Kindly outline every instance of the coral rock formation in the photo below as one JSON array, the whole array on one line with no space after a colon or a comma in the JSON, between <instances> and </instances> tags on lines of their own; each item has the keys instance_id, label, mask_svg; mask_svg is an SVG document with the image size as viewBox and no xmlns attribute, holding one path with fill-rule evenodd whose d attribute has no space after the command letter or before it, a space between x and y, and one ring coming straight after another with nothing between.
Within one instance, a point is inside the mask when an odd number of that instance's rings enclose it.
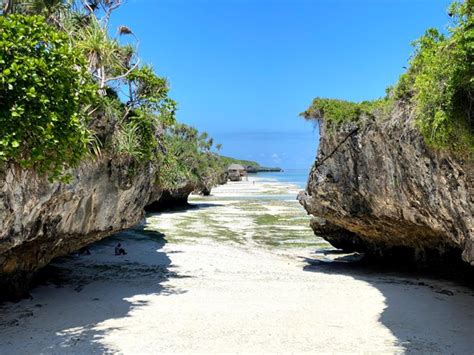
<instances>
[{"instance_id":1,"label":"coral rock formation","mask_svg":"<svg viewBox=\"0 0 474 355\"><path fill-rule=\"evenodd\" d=\"M422 137L414 125L409 111L398 105L393 111L389 119L381 120L366 117L357 123L346 123L334 131L329 130L325 123L321 121L320 130L321 138L317 158L311 172L306 191L301 193L298 198L309 214L319 217L311 222L315 233L324 238L337 247L350 251L360 251L375 257L384 258L404 256L417 261L437 260L455 255L474 266L474 204L473 185L474 165L471 159L437 151L426 146Z\"/></svg>"}]
</instances>

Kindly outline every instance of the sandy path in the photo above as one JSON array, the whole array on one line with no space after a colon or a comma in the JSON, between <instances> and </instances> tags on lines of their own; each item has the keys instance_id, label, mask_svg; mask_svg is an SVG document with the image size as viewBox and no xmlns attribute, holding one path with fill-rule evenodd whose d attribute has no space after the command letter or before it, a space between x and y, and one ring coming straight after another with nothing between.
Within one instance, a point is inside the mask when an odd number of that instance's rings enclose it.
<instances>
[{"instance_id":1,"label":"sandy path","mask_svg":"<svg viewBox=\"0 0 474 355\"><path fill-rule=\"evenodd\" d=\"M149 229L145 234L139 229L112 237L94 245L90 256L74 256L58 261L55 266L61 286L47 285L36 288L32 294L33 298L16 304L6 304L0 310L0 354L126 353L131 354L189 352L214 353L264 353L333 353L337 352L362 353L441 353L472 354L474 347L474 292L453 283L418 279L354 268L348 264L329 261L340 255L325 256L302 248L284 249L256 248L254 244L239 244L210 239L189 243L185 241L175 242ZM120 239L130 253L124 257L113 257L113 246ZM167 219L167 233L173 233L173 220L189 212L160 216ZM233 185L217 191L223 199L239 186ZM255 190L256 195L263 192L253 184L242 184Z\"/></svg>"}]
</instances>

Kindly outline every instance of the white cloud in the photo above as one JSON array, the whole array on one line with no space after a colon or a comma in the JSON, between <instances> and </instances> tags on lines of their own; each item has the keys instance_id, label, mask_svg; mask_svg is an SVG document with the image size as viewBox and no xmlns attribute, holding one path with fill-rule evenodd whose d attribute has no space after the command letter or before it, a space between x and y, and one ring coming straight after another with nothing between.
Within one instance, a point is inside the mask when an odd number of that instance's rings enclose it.
<instances>
[{"instance_id":1,"label":"white cloud","mask_svg":"<svg viewBox=\"0 0 474 355\"><path fill-rule=\"evenodd\" d=\"M281 158L280 157L277 153L273 153L271 156L271 157L273 161L273 162L277 163L280 163L281 162Z\"/></svg>"}]
</instances>

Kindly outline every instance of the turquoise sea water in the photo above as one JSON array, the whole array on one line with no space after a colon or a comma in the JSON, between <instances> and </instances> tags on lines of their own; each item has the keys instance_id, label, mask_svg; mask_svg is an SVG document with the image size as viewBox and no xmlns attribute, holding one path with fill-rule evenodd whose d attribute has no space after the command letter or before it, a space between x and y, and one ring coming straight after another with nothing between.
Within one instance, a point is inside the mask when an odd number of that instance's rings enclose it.
<instances>
[{"instance_id":1,"label":"turquoise sea water","mask_svg":"<svg viewBox=\"0 0 474 355\"><path fill-rule=\"evenodd\" d=\"M302 189L306 188L306 183L308 178L310 169L288 169L281 172L266 172L262 173L252 174L252 176L255 176L264 181L277 181L294 184L298 186Z\"/></svg>"}]
</instances>

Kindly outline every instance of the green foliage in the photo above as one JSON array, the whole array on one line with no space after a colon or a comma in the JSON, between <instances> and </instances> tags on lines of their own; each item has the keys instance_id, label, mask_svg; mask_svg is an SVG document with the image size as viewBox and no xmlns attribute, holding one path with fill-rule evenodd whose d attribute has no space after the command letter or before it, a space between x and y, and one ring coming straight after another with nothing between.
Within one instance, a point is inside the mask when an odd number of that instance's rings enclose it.
<instances>
[{"instance_id":1,"label":"green foliage","mask_svg":"<svg viewBox=\"0 0 474 355\"><path fill-rule=\"evenodd\" d=\"M51 179L58 179L66 168L75 166L91 152L98 156L103 151L130 158L139 163L159 161L165 148L164 130L175 123L176 102L168 96L169 87L166 79L156 75L150 65L138 65L139 59L136 52L138 44L120 44L121 35L134 35L128 27L120 26L118 38L111 37L108 23L111 13L121 3L100 1L100 6L55 0L30 1L10 1L5 8L8 15L1 18L0 29L0 79L3 85L0 90L1 114L0 159L14 161L26 168L34 168L41 174L48 173ZM48 19L33 16L15 15L11 13L33 14L37 13L44 14ZM122 102L117 92L129 93L128 102Z\"/></svg>"},{"instance_id":2,"label":"green foliage","mask_svg":"<svg viewBox=\"0 0 474 355\"><path fill-rule=\"evenodd\" d=\"M150 109L155 110L160 109L159 105L167 96L169 90L167 81L165 78L159 77L155 74L152 67L148 65L144 65L131 71L127 76L128 79L133 90L130 94L130 101L135 106L145 106Z\"/></svg>"},{"instance_id":3,"label":"green foliage","mask_svg":"<svg viewBox=\"0 0 474 355\"><path fill-rule=\"evenodd\" d=\"M233 164L237 164L241 165L245 167L250 166L257 168L259 168L261 167L259 163L254 161L244 160L237 159L230 157L222 156L221 154L220 158L222 162L222 163L226 168L230 165Z\"/></svg>"},{"instance_id":4,"label":"green foliage","mask_svg":"<svg viewBox=\"0 0 474 355\"><path fill-rule=\"evenodd\" d=\"M360 114L359 104L342 100L322 98L317 97L313 101L311 105L307 110L300 114L302 116L307 120L312 119L320 120L324 119L324 120L335 124L339 124L346 121L350 122L359 120Z\"/></svg>"},{"instance_id":5,"label":"green foliage","mask_svg":"<svg viewBox=\"0 0 474 355\"><path fill-rule=\"evenodd\" d=\"M46 24L43 18L35 16L12 15L0 18L0 128L0 159L5 160L13 160L28 168L36 168L40 174L48 174L51 179L60 177L66 168L77 165L88 152L88 144L90 140L90 134L86 127L88 116L84 110L94 103L96 88L85 68L87 63L65 34Z\"/></svg>"},{"instance_id":6,"label":"green foliage","mask_svg":"<svg viewBox=\"0 0 474 355\"><path fill-rule=\"evenodd\" d=\"M120 53L120 47L117 41L110 38L107 32L95 21L90 21L87 26L78 26L74 28L77 32L75 34L76 46L84 55L88 60L88 65L95 75L102 75L97 73L97 70L106 69L109 71L119 64L118 57Z\"/></svg>"},{"instance_id":7,"label":"green foliage","mask_svg":"<svg viewBox=\"0 0 474 355\"><path fill-rule=\"evenodd\" d=\"M394 91L396 98L410 102L414 107L416 118L416 123L428 143L434 147L459 151L474 151L474 21L473 16L474 2L468 1L462 3L456 2L451 5L449 13L453 20L453 25L449 30L449 36L444 36L434 29L430 29L419 39L415 43L415 53L411 60L409 69L401 77Z\"/></svg>"},{"instance_id":8,"label":"green foliage","mask_svg":"<svg viewBox=\"0 0 474 355\"><path fill-rule=\"evenodd\" d=\"M16 13L14 14L44 15L48 15L54 11L60 9L64 4L64 0L3 0L3 14L9 14Z\"/></svg>"},{"instance_id":9,"label":"green foliage","mask_svg":"<svg viewBox=\"0 0 474 355\"><path fill-rule=\"evenodd\" d=\"M174 188L179 186L184 183L189 182L199 185L211 186L215 185L219 177L225 170L219 157L211 151L213 145L212 138L208 137L207 133L199 134L195 128L180 124L175 124L167 129L164 138L165 153L162 157L161 165L161 170L159 176L159 184L166 188Z\"/></svg>"},{"instance_id":10,"label":"green foliage","mask_svg":"<svg viewBox=\"0 0 474 355\"><path fill-rule=\"evenodd\" d=\"M155 160L156 158L158 147L157 132L162 125L158 116L149 111L137 109L131 112L124 121L121 122L114 136L114 152L120 154L126 154L132 157L137 161L141 161L143 162Z\"/></svg>"},{"instance_id":11,"label":"green foliage","mask_svg":"<svg viewBox=\"0 0 474 355\"><path fill-rule=\"evenodd\" d=\"M134 45L121 43L122 35L134 35L130 28L120 26L117 38L112 38L108 23L111 13L120 3L100 0L97 7L91 2L67 2L59 0L9 1L17 6L7 6L6 16L1 18L0 29L0 79L3 85L0 91L1 109L0 123L3 130L0 137L0 159L19 163L26 168L33 168L42 174L47 172L52 180L60 178L65 182L64 169L75 166L90 153L100 156L102 152L126 158L134 172L140 164L151 162L160 167L159 182L164 187L172 188L191 182L197 186L211 188L226 170L227 165L213 150L213 139L193 128L175 123L176 102L168 96L169 88L167 80L156 75L150 65L141 65L137 54L138 40ZM46 18L23 16L26 14L43 14ZM120 100L128 93L128 100ZM17 12L24 15L10 15Z\"/></svg>"},{"instance_id":12,"label":"green foliage","mask_svg":"<svg viewBox=\"0 0 474 355\"><path fill-rule=\"evenodd\" d=\"M130 71L126 78L129 89L129 100L126 105L126 111L123 119L116 133L115 142L115 149L117 153L122 154L126 153L132 156L139 161L151 161L157 159L159 132L163 128L175 124L175 117L176 103L168 97L169 88L166 79L157 76L150 66L144 66Z\"/></svg>"},{"instance_id":13,"label":"green foliage","mask_svg":"<svg viewBox=\"0 0 474 355\"><path fill-rule=\"evenodd\" d=\"M388 97L381 99L370 101L365 101L358 103L336 99L320 98L319 97L314 99L310 107L299 115L308 120L324 120L327 124L329 128L335 128L344 123L351 122L358 122L363 115L368 116L372 116L376 111L383 112L387 111L391 105L391 101Z\"/></svg>"},{"instance_id":14,"label":"green foliage","mask_svg":"<svg viewBox=\"0 0 474 355\"><path fill-rule=\"evenodd\" d=\"M454 2L451 6L449 12L453 22L448 35L444 35L435 29L430 29L414 43L415 51L407 71L402 75L393 90L389 88L384 99L356 103L332 99L316 98L308 109L301 114L307 120L324 120L330 129L346 122L357 122L362 116L373 115L379 117L385 117L392 107L395 100L404 102L413 108L416 124L428 144L435 148L446 149L459 152L474 153L474 1L468 0L463 2Z\"/></svg>"},{"instance_id":15,"label":"green foliage","mask_svg":"<svg viewBox=\"0 0 474 355\"><path fill-rule=\"evenodd\" d=\"M143 159L143 154L141 148L139 130L138 126L130 122L121 125L117 131L114 137L115 152L121 155L127 155L139 160Z\"/></svg>"}]
</instances>

